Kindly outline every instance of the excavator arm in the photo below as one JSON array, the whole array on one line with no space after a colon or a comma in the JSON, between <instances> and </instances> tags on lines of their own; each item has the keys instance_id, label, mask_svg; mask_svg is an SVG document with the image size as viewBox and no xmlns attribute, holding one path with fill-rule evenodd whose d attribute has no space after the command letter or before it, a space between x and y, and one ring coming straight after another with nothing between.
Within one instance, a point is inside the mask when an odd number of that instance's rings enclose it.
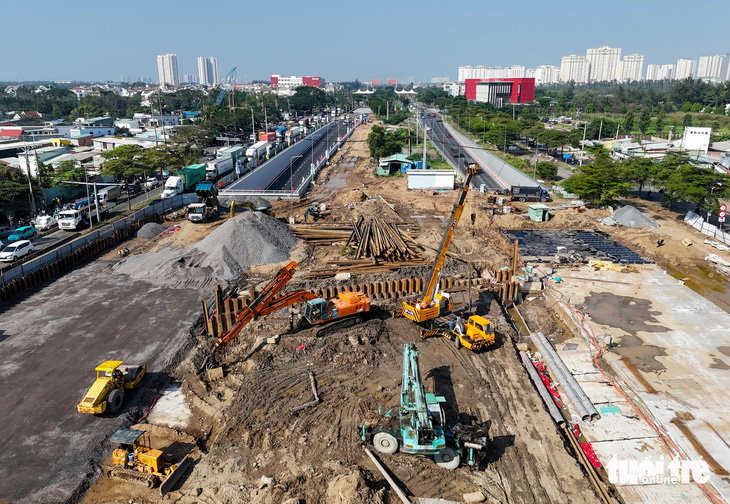
<instances>
[{"instance_id":1,"label":"excavator arm","mask_svg":"<svg viewBox=\"0 0 730 504\"><path fill-rule=\"evenodd\" d=\"M267 314L275 310L270 308L272 305L272 301L276 295L291 279L296 271L297 263L294 260L278 272L276 276L248 306L238 313L236 324L218 338L212 350L214 352L222 346L228 343L237 336L240 332L253 318ZM299 301L293 301L288 304L293 304ZM289 305L280 305L283 307ZM277 300L274 304L278 304Z\"/></svg>"},{"instance_id":2,"label":"excavator arm","mask_svg":"<svg viewBox=\"0 0 730 504\"><path fill-rule=\"evenodd\" d=\"M266 315L297 303L301 303L318 298L317 296L307 291L296 291L284 295L276 299L267 307L261 310L260 316Z\"/></svg>"}]
</instances>

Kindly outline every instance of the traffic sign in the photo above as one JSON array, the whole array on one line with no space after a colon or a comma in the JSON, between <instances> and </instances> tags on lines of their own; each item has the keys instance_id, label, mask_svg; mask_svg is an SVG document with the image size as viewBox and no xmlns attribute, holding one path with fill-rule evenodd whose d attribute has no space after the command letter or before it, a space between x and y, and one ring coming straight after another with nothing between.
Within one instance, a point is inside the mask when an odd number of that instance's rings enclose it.
<instances>
[{"instance_id":1,"label":"traffic sign","mask_svg":"<svg viewBox=\"0 0 730 504\"><path fill-rule=\"evenodd\" d=\"M718 214L718 216L724 218L726 214L726 212L721 210Z\"/></svg>"},{"instance_id":2,"label":"traffic sign","mask_svg":"<svg viewBox=\"0 0 730 504\"><path fill-rule=\"evenodd\" d=\"M718 220L718 222L722 223L725 222L725 217L723 216L724 217L719 217Z\"/></svg>"},{"instance_id":3,"label":"traffic sign","mask_svg":"<svg viewBox=\"0 0 730 504\"><path fill-rule=\"evenodd\" d=\"M719 208L719 209L721 212L725 212L727 210L727 206L725 204L721 204Z\"/></svg>"}]
</instances>

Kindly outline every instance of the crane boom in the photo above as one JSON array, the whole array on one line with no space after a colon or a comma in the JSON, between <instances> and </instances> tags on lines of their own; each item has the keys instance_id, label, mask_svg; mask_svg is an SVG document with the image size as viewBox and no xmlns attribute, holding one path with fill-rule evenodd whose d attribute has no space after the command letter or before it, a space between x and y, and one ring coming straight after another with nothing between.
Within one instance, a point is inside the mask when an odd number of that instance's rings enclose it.
<instances>
[{"instance_id":1,"label":"crane boom","mask_svg":"<svg viewBox=\"0 0 730 504\"><path fill-rule=\"evenodd\" d=\"M228 74L224 80L221 91L216 101L216 105L220 105L224 98L227 91L227 87L230 83L233 77L235 71L237 67L233 67Z\"/></svg>"},{"instance_id":2,"label":"crane boom","mask_svg":"<svg viewBox=\"0 0 730 504\"><path fill-rule=\"evenodd\" d=\"M434 306L434 301L438 296L437 289L443 265L456 227L463 212L471 180L478 170L478 164L469 164L466 182L453 208L449 225L446 230L441 243L438 254L433 264L429 278L421 297L414 303L403 301L403 316L419 323L438 317L443 312L450 311L451 303L448 299L448 309L442 311L440 306Z\"/></svg>"}]
</instances>

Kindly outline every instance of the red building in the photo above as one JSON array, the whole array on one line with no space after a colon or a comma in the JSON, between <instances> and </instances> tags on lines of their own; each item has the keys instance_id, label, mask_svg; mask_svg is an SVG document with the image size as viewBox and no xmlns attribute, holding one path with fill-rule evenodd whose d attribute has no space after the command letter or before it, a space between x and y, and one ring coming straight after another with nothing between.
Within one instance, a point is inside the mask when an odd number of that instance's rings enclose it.
<instances>
[{"instance_id":1,"label":"red building","mask_svg":"<svg viewBox=\"0 0 730 504\"><path fill-rule=\"evenodd\" d=\"M535 78L504 78L500 79L465 79L465 97L469 100L492 103L497 106L502 106L508 103L518 104L519 103L529 103L534 101L535 89Z\"/></svg>"},{"instance_id":2,"label":"red building","mask_svg":"<svg viewBox=\"0 0 730 504\"><path fill-rule=\"evenodd\" d=\"M371 82L371 86L380 86L381 84L381 80L379 79L372 79Z\"/></svg>"},{"instance_id":3,"label":"red building","mask_svg":"<svg viewBox=\"0 0 730 504\"><path fill-rule=\"evenodd\" d=\"M322 81L321 77L309 76L299 77L293 76L271 75L271 87L276 89L280 88L285 89L292 89L300 86L304 86L320 88Z\"/></svg>"},{"instance_id":4,"label":"red building","mask_svg":"<svg viewBox=\"0 0 730 504\"><path fill-rule=\"evenodd\" d=\"M387 79L387 86L397 86L397 79Z\"/></svg>"}]
</instances>

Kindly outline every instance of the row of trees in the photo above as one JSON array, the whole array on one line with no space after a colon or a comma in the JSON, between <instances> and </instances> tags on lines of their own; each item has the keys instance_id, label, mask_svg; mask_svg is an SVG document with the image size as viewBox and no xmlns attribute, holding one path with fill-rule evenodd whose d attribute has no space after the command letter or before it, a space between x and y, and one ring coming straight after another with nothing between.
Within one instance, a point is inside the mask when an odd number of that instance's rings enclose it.
<instances>
[{"instance_id":1,"label":"row of trees","mask_svg":"<svg viewBox=\"0 0 730 504\"><path fill-rule=\"evenodd\" d=\"M622 162L615 161L607 153L598 151L593 162L578 168L578 172L565 180L563 184L565 189L576 194L584 199L601 205L613 203L618 197L625 196L636 186L641 191L647 184L663 192L665 202L670 209L675 202L684 201L696 204L698 208L716 210L719 200L730 197L730 178L711 169L702 168L690 163L686 157L676 156L668 156L662 161L656 163L644 158L630 158Z\"/></svg>"}]
</instances>

